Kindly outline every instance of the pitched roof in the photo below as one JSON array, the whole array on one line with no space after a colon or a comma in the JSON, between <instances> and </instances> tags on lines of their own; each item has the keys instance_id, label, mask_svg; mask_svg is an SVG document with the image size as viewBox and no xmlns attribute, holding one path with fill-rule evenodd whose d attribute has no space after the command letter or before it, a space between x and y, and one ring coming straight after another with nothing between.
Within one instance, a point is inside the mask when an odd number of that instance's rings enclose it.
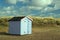
<instances>
[{"instance_id":1,"label":"pitched roof","mask_svg":"<svg viewBox=\"0 0 60 40\"><path fill-rule=\"evenodd\" d=\"M26 17L24 16L19 17L21 16L17 17L14 17L7 21L19 21L24 18ZM33 19L27 16L27 18L31 20L32 22L33 20Z\"/></svg>"},{"instance_id":2,"label":"pitched roof","mask_svg":"<svg viewBox=\"0 0 60 40\"><path fill-rule=\"evenodd\" d=\"M19 21L26 16L22 16L24 17L14 17L7 21Z\"/></svg>"}]
</instances>

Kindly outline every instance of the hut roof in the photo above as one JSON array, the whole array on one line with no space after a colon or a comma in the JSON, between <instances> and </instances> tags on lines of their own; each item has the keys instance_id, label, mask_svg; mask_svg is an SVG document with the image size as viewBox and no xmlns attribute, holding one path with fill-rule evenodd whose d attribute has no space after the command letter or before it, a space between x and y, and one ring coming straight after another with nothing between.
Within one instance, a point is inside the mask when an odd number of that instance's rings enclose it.
<instances>
[{"instance_id":1,"label":"hut roof","mask_svg":"<svg viewBox=\"0 0 60 40\"><path fill-rule=\"evenodd\" d=\"M7 21L19 21L23 18L25 17L14 17L9 20Z\"/></svg>"},{"instance_id":2,"label":"hut roof","mask_svg":"<svg viewBox=\"0 0 60 40\"><path fill-rule=\"evenodd\" d=\"M21 16L23 17L14 17L7 21L19 21L25 17L26 16ZM26 18L30 19L32 22L32 19L28 17Z\"/></svg>"}]
</instances>

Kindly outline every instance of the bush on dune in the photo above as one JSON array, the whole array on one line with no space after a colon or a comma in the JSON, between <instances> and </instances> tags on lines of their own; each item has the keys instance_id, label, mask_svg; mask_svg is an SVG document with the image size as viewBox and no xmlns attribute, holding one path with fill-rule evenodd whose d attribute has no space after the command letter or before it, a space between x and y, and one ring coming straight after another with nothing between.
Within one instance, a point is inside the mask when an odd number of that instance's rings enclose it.
<instances>
[{"instance_id":1,"label":"bush on dune","mask_svg":"<svg viewBox=\"0 0 60 40\"><path fill-rule=\"evenodd\" d=\"M11 18L0 18L0 26L8 26L8 20Z\"/></svg>"},{"instance_id":2,"label":"bush on dune","mask_svg":"<svg viewBox=\"0 0 60 40\"><path fill-rule=\"evenodd\" d=\"M57 18L40 18L42 17L38 18L40 17L35 18L37 17L33 17L31 18L35 21L33 21L33 25L38 26L43 26L47 25L45 26L54 25L55 26L56 25L60 25L60 19L58 20L55 19Z\"/></svg>"}]
</instances>

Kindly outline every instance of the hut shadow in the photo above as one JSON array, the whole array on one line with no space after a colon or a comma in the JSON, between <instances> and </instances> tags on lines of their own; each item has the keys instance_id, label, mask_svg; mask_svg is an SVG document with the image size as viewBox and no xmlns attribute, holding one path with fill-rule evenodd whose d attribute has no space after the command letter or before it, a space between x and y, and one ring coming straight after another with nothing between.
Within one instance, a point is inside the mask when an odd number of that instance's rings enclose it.
<instances>
[{"instance_id":1,"label":"hut shadow","mask_svg":"<svg viewBox=\"0 0 60 40\"><path fill-rule=\"evenodd\" d=\"M0 35L12 36L22 36L18 34L11 34L4 32L0 32Z\"/></svg>"}]
</instances>

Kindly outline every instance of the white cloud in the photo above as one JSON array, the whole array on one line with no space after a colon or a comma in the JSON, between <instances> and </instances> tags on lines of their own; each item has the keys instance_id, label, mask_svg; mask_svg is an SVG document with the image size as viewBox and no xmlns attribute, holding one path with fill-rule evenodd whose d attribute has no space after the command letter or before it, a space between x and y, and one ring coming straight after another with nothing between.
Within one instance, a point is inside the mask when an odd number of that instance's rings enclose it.
<instances>
[{"instance_id":1,"label":"white cloud","mask_svg":"<svg viewBox=\"0 0 60 40\"><path fill-rule=\"evenodd\" d=\"M10 14L12 12L10 11L6 11L6 13Z\"/></svg>"},{"instance_id":2,"label":"white cloud","mask_svg":"<svg viewBox=\"0 0 60 40\"><path fill-rule=\"evenodd\" d=\"M7 0L5 1L11 4L16 4L18 1L21 2L25 3L30 1L28 0Z\"/></svg>"},{"instance_id":3,"label":"white cloud","mask_svg":"<svg viewBox=\"0 0 60 40\"><path fill-rule=\"evenodd\" d=\"M46 6L52 3L52 0L32 0L32 5L35 6Z\"/></svg>"},{"instance_id":4,"label":"white cloud","mask_svg":"<svg viewBox=\"0 0 60 40\"><path fill-rule=\"evenodd\" d=\"M29 0L19 0L17 1L24 2L29 2Z\"/></svg>"},{"instance_id":5,"label":"white cloud","mask_svg":"<svg viewBox=\"0 0 60 40\"><path fill-rule=\"evenodd\" d=\"M20 10L19 10L21 14L29 14L30 12L30 11L29 7L21 7Z\"/></svg>"},{"instance_id":6,"label":"white cloud","mask_svg":"<svg viewBox=\"0 0 60 40\"><path fill-rule=\"evenodd\" d=\"M43 7L39 7L33 6L28 6L29 9L41 10Z\"/></svg>"},{"instance_id":7,"label":"white cloud","mask_svg":"<svg viewBox=\"0 0 60 40\"><path fill-rule=\"evenodd\" d=\"M14 8L14 6L9 6L7 7L3 7L3 10L8 10L6 11L10 10L13 10Z\"/></svg>"},{"instance_id":8,"label":"white cloud","mask_svg":"<svg viewBox=\"0 0 60 40\"><path fill-rule=\"evenodd\" d=\"M3 7L1 11L0 9L0 15L2 16L11 15L15 16L22 15L27 15L31 12L29 11L31 10L27 9L29 7L21 7L20 10L15 9L15 7L13 6L9 6L7 7Z\"/></svg>"},{"instance_id":9,"label":"white cloud","mask_svg":"<svg viewBox=\"0 0 60 40\"><path fill-rule=\"evenodd\" d=\"M5 1L11 4L16 4L18 0L7 0Z\"/></svg>"},{"instance_id":10,"label":"white cloud","mask_svg":"<svg viewBox=\"0 0 60 40\"><path fill-rule=\"evenodd\" d=\"M60 9L60 1L56 3L55 8L56 9Z\"/></svg>"},{"instance_id":11,"label":"white cloud","mask_svg":"<svg viewBox=\"0 0 60 40\"><path fill-rule=\"evenodd\" d=\"M1 16L12 15L13 13L13 16L17 14L17 12L18 11L14 10L14 6L10 6L6 7L3 7L1 11L0 9L0 12Z\"/></svg>"},{"instance_id":12,"label":"white cloud","mask_svg":"<svg viewBox=\"0 0 60 40\"><path fill-rule=\"evenodd\" d=\"M55 10L57 9L60 9L60 0L53 0L53 3L55 3L55 8L54 6Z\"/></svg>"},{"instance_id":13,"label":"white cloud","mask_svg":"<svg viewBox=\"0 0 60 40\"><path fill-rule=\"evenodd\" d=\"M51 4L52 0L34 0L28 1L30 0L6 0L7 2L11 4L15 4L19 1L24 3L28 3L26 2L31 3L33 3L30 5L41 6L45 6Z\"/></svg>"},{"instance_id":14,"label":"white cloud","mask_svg":"<svg viewBox=\"0 0 60 40\"><path fill-rule=\"evenodd\" d=\"M50 12L54 10L54 8L48 7L47 7L42 10L42 11L46 12Z\"/></svg>"},{"instance_id":15,"label":"white cloud","mask_svg":"<svg viewBox=\"0 0 60 40\"><path fill-rule=\"evenodd\" d=\"M46 11L51 11L55 10L60 9L60 0L32 0L32 6L29 6L30 9L41 10L45 12ZM53 7L48 7L47 5L51 4L49 5L54 4L56 5Z\"/></svg>"}]
</instances>

